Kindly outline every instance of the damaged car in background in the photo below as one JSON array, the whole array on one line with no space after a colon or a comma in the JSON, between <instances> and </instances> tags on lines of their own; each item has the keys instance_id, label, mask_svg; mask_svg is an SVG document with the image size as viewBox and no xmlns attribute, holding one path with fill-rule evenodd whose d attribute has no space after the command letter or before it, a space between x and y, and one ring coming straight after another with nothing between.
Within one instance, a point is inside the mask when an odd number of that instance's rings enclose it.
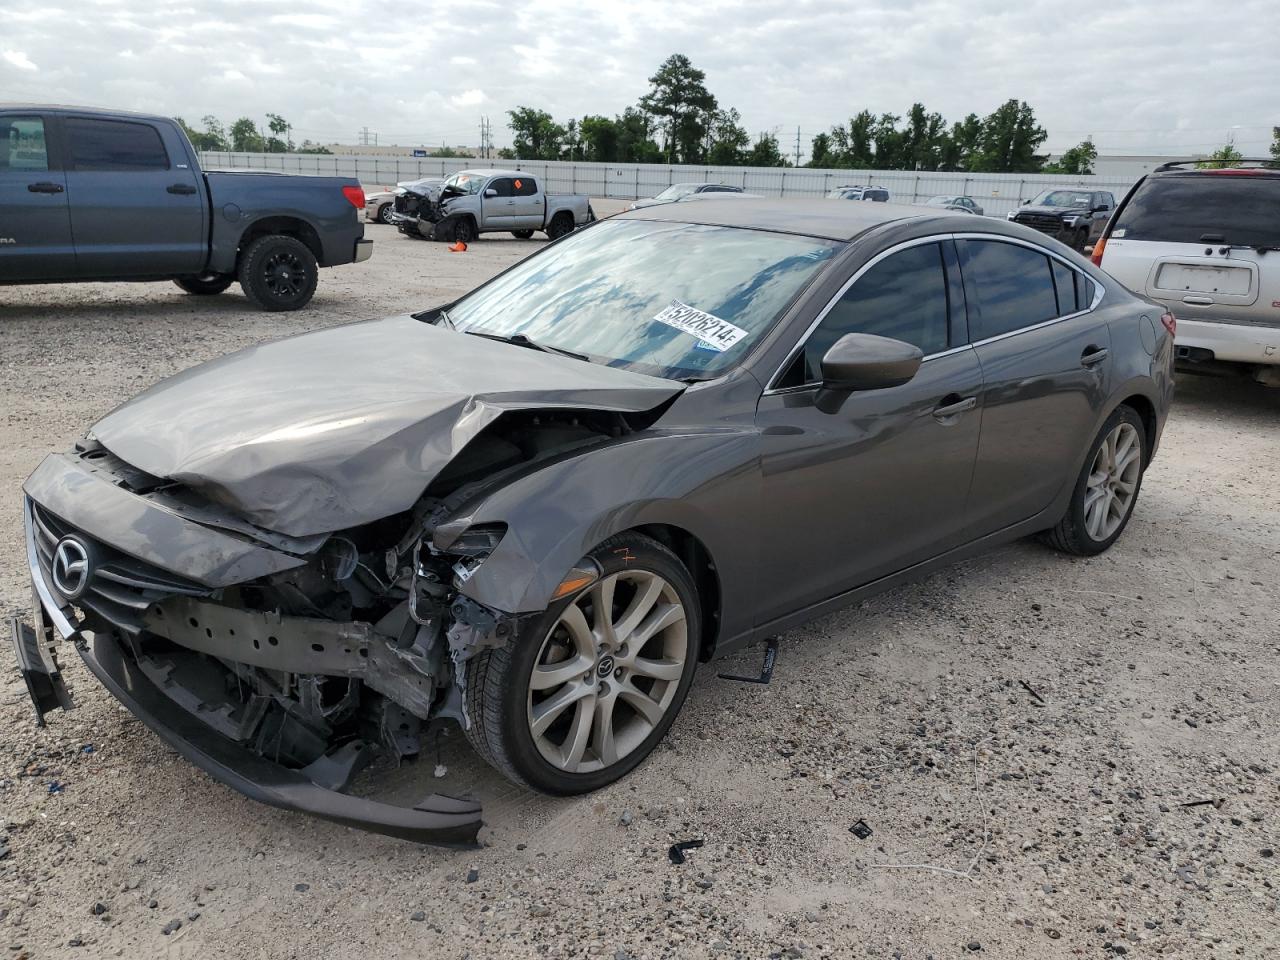
<instances>
[{"instance_id":1,"label":"damaged car in background","mask_svg":"<svg viewBox=\"0 0 1280 960\"><path fill-rule=\"evenodd\" d=\"M408 236L424 239L470 242L482 233L508 232L518 239L530 239L536 231L544 231L549 239L555 240L596 219L587 196L546 193L541 177L517 170L464 170L442 181L428 180L397 188L393 209L387 219Z\"/></svg>"},{"instance_id":2,"label":"damaged car in background","mask_svg":"<svg viewBox=\"0 0 1280 960\"><path fill-rule=\"evenodd\" d=\"M474 843L481 820L476 802L434 794L408 808L344 792L369 762L419 757L436 724L459 724L479 755L514 783L559 796L595 790L629 773L656 748L685 700L697 665L998 543L1037 532L1068 554L1099 554L1123 532L1172 398L1172 320L1058 243L1017 225L915 206L748 200L678 204L625 213L551 244L454 302L413 315L351 324L250 348L164 380L101 419L72 450L47 457L24 484L26 550L35 596L33 623L13 620L13 644L39 717L71 702L57 662L60 640L71 640L88 669L148 727L217 779L265 803L412 840L449 844Z\"/></svg>"}]
</instances>

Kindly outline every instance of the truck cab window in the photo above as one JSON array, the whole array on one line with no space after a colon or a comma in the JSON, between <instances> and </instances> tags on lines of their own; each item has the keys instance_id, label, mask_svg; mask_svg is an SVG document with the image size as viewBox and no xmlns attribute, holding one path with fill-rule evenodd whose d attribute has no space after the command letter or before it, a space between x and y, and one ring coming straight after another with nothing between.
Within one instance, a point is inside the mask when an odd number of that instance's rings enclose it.
<instances>
[{"instance_id":1,"label":"truck cab window","mask_svg":"<svg viewBox=\"0 0 1280 960\"><path fill-rule=\"evenodd\" d=\"M170 168L169 160L158 131L148 124L132 122L71 117L64 124L69 142L71 165L74 170L85 171L163 170Z\"/></svg>"},{"instance_id":2,"label":"truck cab window","mask_svg":"<svg viewBox=\"0 0 1280 960\"><path fill-rule=\"evenodd\" d=\"M48 171L48 163L43 121L40 117L26 116L0 116L0 171L10 170L19 171Z\"/></svg>"}]
</instances>

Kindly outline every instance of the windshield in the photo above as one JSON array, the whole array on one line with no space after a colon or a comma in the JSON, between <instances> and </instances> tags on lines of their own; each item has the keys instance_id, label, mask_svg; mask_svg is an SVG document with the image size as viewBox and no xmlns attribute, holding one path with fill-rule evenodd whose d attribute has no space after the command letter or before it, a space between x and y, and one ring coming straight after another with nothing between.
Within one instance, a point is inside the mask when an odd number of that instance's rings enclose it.
<instances>
[{"instance_id":1,"label":"windshield","mask_svg":"<svg viewBox=\"0 0 1280 960\"><path fill-rule=\"evenodd\" d=\"M537 344L586 356L591 361L672 379L704 379L721 374L736 365L843 244L806 237L727 227L662 222L604 220L545 249L448 308L448 321L459 331L508 336L520 333Z\"/></svg>"},{"instance_id":2,"label":"windshield","mask_svg":"<svg viewBox=\"0 0 1280 960\"><path fill-rule=\"evenodd\" d=\"M1123 209L1112 232L1114 238L1189 243L1212 242L1251 247L1280 247L1280 178L1266 176L1209 174L1164 177L1153 177L1144 181Z\"/></svg>"},{"instance_id":3,"label":"windshield","mask_svg":"<svg viewBox=\"0 0 1280 960\"><path fill-rule=\"evenodd\" d=\"M1088 192L1065 190L1049 190L1043 192L1033 199L1032 204L1035 205L1064 208L1085 207L1090 207L1092 202L1092 195Z\"/></svg>"},{"instance_id":4,"label":"windshield","mask_svg":"<svg viewBox=\"0 0 1280 960\"><path fill-rule=\"evenodd\" d=\"M487 178L473 174L459 173L445 179L442 190L461 195L473 195L480 192Z\"/></svg>"},{"instance_id":5,"label":"windshield","mask_svg":"<svg viewBox=\"0 0 1280 960\"><path fill-rule=\"evenodd\" d=\"M685 183L683 184L675 184L669 187L657 195L654 199L661 200L678 200L686 196L693 194L701 185L696 183Z\"/></svg>"}]
</instances>

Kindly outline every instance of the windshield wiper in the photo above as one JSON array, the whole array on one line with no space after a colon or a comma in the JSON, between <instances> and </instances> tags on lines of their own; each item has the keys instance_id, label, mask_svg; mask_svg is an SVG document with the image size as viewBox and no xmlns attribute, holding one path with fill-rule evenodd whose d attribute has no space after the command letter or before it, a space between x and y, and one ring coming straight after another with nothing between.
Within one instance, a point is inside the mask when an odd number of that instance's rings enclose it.
<instances>
[{"instance_id":1,"label":"windshield wiper","mask_svg":"<svg viewBox=\"0 0 1280 960\"><path fill-rule=\"evenodd\" d=\"M591 362L588 356L534 341L525 335L520 333L505 335L474 330L466 330L465 333L540 351L547 353L568 357L587 362Z\"/></svg>"}]
</instances>

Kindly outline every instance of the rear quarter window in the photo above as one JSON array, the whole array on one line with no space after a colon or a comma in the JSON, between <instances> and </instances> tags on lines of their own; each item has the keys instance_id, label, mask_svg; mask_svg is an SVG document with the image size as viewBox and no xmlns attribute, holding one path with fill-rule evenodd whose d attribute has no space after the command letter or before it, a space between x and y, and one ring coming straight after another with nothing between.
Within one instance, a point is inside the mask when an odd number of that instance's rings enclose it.
<instances>
[{"instance_id":1,"label":"rear quarter window","mask_svg":"<svg viewBox=\"0 0 1280 960\"><path fill-rule=\"evenodd\" d=\"M158 131L148 124L131 122L70 117L65 122L72 166L77 170L163 170L169 168L169 160Z\"/></svg>"},{"instance_id":2,"label":"rear quarter window","mask_svg":"<svg viewBox=\"0 0 1280 960\"><path fill-rule=\"evenodd\" d=\"M1280 177L1207 173L1165 177L1151 177L1142 183L1116 219L1112 234L1116 239L1193 243L1217 242L1245 246L1280 246Z\"/></svg>"}]
</instances>

